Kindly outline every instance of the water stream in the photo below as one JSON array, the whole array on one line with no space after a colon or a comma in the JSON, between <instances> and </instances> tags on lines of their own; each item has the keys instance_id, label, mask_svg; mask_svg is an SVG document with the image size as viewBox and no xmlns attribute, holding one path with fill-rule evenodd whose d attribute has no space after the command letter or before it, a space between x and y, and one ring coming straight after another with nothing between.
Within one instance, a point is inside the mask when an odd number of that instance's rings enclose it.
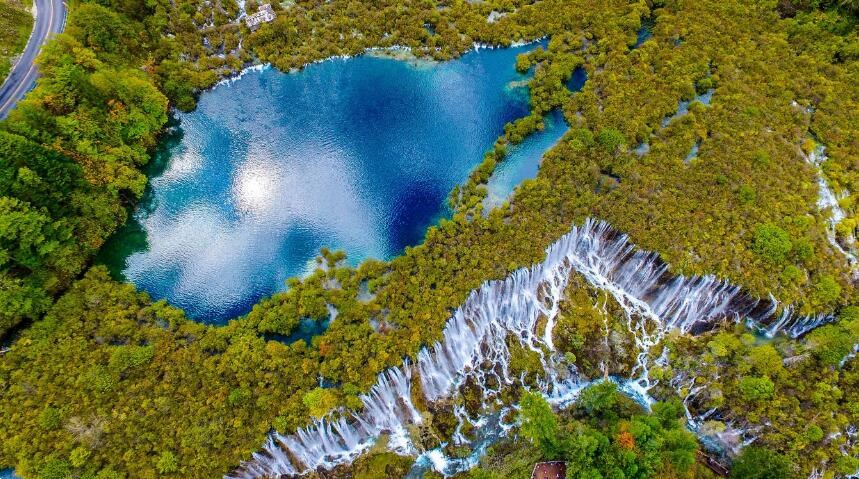
<instances>
[{"instance_id":1,"label":"water stream","mask_svg":"<svg viewBox=\"0 0 859 479\"><path fill-rule=\"evenodd\" d=\"M819 193L817 205L820 211L829 213L827 220L827 238L832 247L843 255L854 272L854 276L858 273L859 260L857 256L856 241L855 235L851 231L844 239L845 246L838 240L836 230L839 224L846 218L846 214L841 207L839 203L840 196L832 190L823 174L822 166L827 160L826 151L824 145L817 145L807 157L807 161L818 170L817 178Z\"/></svg>"},{"instance_id":2,"label":"water stream","mask_svg":"<svg viewBox=\"0 0 859 479\"><path fill-rule=\"evenodd\" d=\"M504 159L496 167L487 184L487 195L483 204L485 212L504 203L508 199L515 188L525 180L536 177L544 153L550 149L559 141L569 129L562 112L556 109L546 114L543 119L544 129L531 134L521 143L511 147Z\"/></svg>"},{"instance_id":3,"label":"water stream","mask_svg":"<svg viewBox=\"0 0 859 479\"><path fill-rule=\"evenodd\" d=\"M672 121L688 114L689 106L694 102L699 102L705 106L710 106L715 89L711 88L703 93L697 95L691 100L680 100L678 103L678 107L675 113L664 118L661 123L661 127L664 128L668 126Z\"/></svg>"}]
</instances>

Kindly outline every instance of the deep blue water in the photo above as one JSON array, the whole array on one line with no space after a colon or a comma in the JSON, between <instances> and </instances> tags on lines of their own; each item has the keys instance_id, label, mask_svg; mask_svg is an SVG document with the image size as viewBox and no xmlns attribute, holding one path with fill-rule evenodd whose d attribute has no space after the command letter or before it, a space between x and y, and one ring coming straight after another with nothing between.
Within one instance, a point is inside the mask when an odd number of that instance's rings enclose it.
<instances>
[{"instance_id":1,"label":"deep blue water","mask_svg":"<svg viewBox=\"0 0 859 479\"><path fill-rule=\"evenodd\" d=\"M581 90L584 86L588 78L587 72L585 68L580 66L575 69L566 83L566 87L572 92L577 92Z\"/></svg>"},{"instance_id":2,"label":"deep blue water","mask_svg":"<svg viewBox=\"0 0 859 479\"><path fill-rule=\"evenodd\" d=\"M1 470L0 471L0 479L18 479L18 476L15 475L13 469L3 469Z\"/></svg>"},{"instance_id":3,"label":"deep blue water","mask_svg":"<svg viewBox=\"0 0 859 479\"><path fill-rule=\"evenodd\" d=\"M217 323L247 312L259 299L283 288L284 280L307 272L321 247L346 250L352 264L369 257L385 259L399 254L406 246L420 243L427 228L447 214L446 197L454 186L464 182L509 121L528 114L527 88L515 86L525 78L514 69L516 55L537 46L474 51L454 61L437 64L412 63L370 56L332 60L310 66L297 74L285 74L272 69L251 73L202 95L196 111L179 115L179 130L162 147L163 165L155 166L150 188L131 222L105 246L99 259L155 298L165 298L199 320ZM528 150L538 165L543 147Z\"/></svg>"},{"instance_id":4,"label":"deep blue water","mask_svg":"<svg viewBox=\"0 0 859 479\"><path fill-rule=\"evenodd\" d=\"M655 23L653 18L648 17L642 20L640 29L637 32L637 36L636 41L633 48L637 48L641 46L645 41L652 37L652 29Z\"/></svg>"},{"instance_id":5,"label":"deep blue water","mask_svg":"<svg viewBox=\"0 0 859 479\"><path fill-rule=\"evenodd\" d=\"M643 43L650 39L653 35L653 27L656 23L655 19L651 17L641 18L641 26L635 34L635 43L631 48L638 48Z\"/></svg>"}]
</instances>

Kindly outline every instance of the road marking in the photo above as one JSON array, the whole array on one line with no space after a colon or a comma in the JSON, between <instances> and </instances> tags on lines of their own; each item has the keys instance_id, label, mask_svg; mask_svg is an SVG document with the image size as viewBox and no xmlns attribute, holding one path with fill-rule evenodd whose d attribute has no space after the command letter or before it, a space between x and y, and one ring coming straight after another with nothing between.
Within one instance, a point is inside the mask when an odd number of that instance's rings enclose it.
<instances>
[{"instance_id":1,"label":"road marking","mask_svg":"<svg viewBox=\"0 0 859 479\"><path fill-rule=\"evenodd\" d=\"M13 91L11 95L7 100L0 108L0 112L4 111L8 106L9 108L11 102L18 100L16 98L23 87L31 82L29 81L23 81L29 78L36 66L35 62L36 58L34 58L29 69L27 71L23 78L23 79ZM42 47L52 32L54 16L54 0L47 0L50 7L49 21L46 33L39 45L39 51L37 51L36 56L37 57ZM34 23L34 31L37 27ZM31 81L35 83L35 78Z\"/></svg>"},{"instance_id":2,"label":"road marking","mask_svg":"<svg viewBox=\"0 0 859 479\"><path fill-rule=\"evenodd\" d=\"M31 9L31 14L34 20L33 27L31 31L24 49L19 57L12 66L9 74L6 78L3 83L5 86L5 82L9 81L11 77L13 72L15 71L24 55L26 52L27 47L29 47L32 42L33 37L36 33L38 20L38 9L36 3L34 2Z\"/></svg>"},{"instance_id":3,"label":"road marking","mask_svg":"<svg viewBox=\"0 0 859 479\"><path fill-rule=\"evenodd\" d=\"M11 95L3 105L0 110L4 110L8 107L11 102L16 101L16 98L23 86L30 82L26 81L21 81L18 85L13 91ZM35 67L35 63L32 63L26 74L24 75L23 79L26 80L28 79Z\"/></svg>"}]
</instances>

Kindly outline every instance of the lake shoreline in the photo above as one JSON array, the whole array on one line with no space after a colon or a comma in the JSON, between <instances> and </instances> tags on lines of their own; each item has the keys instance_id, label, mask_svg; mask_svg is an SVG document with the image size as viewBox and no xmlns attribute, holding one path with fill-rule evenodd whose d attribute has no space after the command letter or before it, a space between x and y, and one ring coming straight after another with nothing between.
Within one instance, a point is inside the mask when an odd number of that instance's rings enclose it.
<instances>
[{"instance_id":1,"label":"lake shoreline","mask_svg":"<svg viewBox=\"0 0 859 479\"><path fill-rule=\"evenodd\" d=\"M170 159L150 177L146 197L138 205L129 221L103 250L108 252L98 256L109 258L126 231L136 232L137 238L119 249L141 247L146 251L151 250L153 238L148 228L165 228L166 216L152 223L152 214L159 218L159 208L164 208L172 201L165 198L153 201L160 186L172 183L206 165L210 155L218 155L229 173L238 166L241 158L262 155L273 158L292 158L288 162L302 162L301 158L309 154L322 158L351 158L354 154L377 156L381 153L386 162L399 165L393 171L410 172L419 164L424 178L415 178L420 189L412 191L389 192L381 196L397 204L387 207L394 216L384 220L400 225L386 234L394 234L394 242L382 249L368 249L368 243L349 255L351 265L357 266L364 258L391 259L402 253L404 247L423 243L427 228L452 215L446 200L450 191L465 182L484 154L503 131L503 125L529 114L529 98L520 91L508 87L511 82L524 85L527 79L515 70L515 58L531 42L509 49L497 49L480 46L453 61L434 63L415 63L409 49L403 48L368 50L361 56L345 58L343 62L330 62L334 57L318 63L319 67L303 69L300 75L285 74L266 64L256 65L245 69L234 78L222 81L217 86L230 86L225 91L213 87L200 98L197 109L189 113L173 114L182 126L174 126L182 131L180 138L191 133L193 138L180 139L176 152L166 152ZM270 209L275 204L288 205L294 192L302 189L306 179L324 177L334 171L341 171L343 167L331 165L324 172L308 165L303 180L290 179L292 193L274 193L285 196L271 205L255 204L260 201L276 201L267 198L272 192L281 191L280 177L291 178L296 167L294 166L277 167L247 166L252 169L241 173L245 179L229 180L220 172L220 179L215 181L197 179L188 191L194 196L214 182L220 199L206 208L224 209L217 203L227 207L217 220L213 219L197 225L196 229L209 235L217 246L226 247L228 237L239 237L245 234L238 231L223 236L217 223L231 224L250 214L275 215L253 227L266 229L285 220L282 214ZM264 294L254 294L252 301L243 306L234 306L212 319L209 314L201 315L189 298L199 295L207 295L213 281L217 284L236 271L252 271L249 266L219 267L219 280L188 282L195 274L189 265L202 260L204 252L195 253L191 239L180 239L193 233L189 231L180 234L177 229L164 238L176 238L170 246L156 246L162 256L181 258L183 266L171 266L173 280L179 289L172 293L155 289L153 281L154 270L147 266L139 271L124 259L121 267L113 267L114 274L136 285L159 299L164 298L184 309L190 317L202 319L206 323L217 324L246 314L254 304L284 288L266 289ZM301 240L299 248L313 251L298 269L278 256L286 253L258 252L262 259L270 264L279 264L278 268L289 268L290 273L279 278L298 277L308 274L307 262L317 255L320 247L343 250L343 245L335 241L316 244ZM204 129L221 131L226 142L211 151L205 145L212 141L194 132L196 119L206 117L208 109L214 108L211 98L218 98L227 110L216 114L218 123L210 122ZM475 98L464 101L449 98L453 84L463 95L467 90L465 85L474 85L477 78L488 85L480 87L479 102L501 102L494 106L490 103L476 109L471 105ZM214 298L229 298L230 304L240 304L236 291L245 291L248 287L259 288L263 281L257 273L255 278L229 288L224 287ZM346 91L345 96L357 94L356 85L363 90L352 100L335 100L358 102L353 105L344 104L336 108L325 99L331 84L341 84L337 91ZM338 115L353 111L367 111L371 115L380 115L380 121L391 123L389 127L367 124L364 118L366 113L350 119ZM326 224L341 213L331 210L325 214L301 208L301 216L317 217L314 224ZM456 165L456 175L440 182L427 180L443 173L446 168L428 167L431 163ZM323 150L313 153L318 146L291 138L312 137L321 133L325 136L321 143ZM270 104L285 102L293 106L288 118ZM387 139L362 153L362 144L377 136ZM363 131L364 139L353 139L340 146L343 133L350 137L352 131ZM277 143L284 140L293 146L281 152L265 152L268 147L278 148ZM353 76L356 65L373 79L368 83ZM244 248L230 247L220 254L225 257L232 257ZM531 155L538 164L543 151L524 150L526 155ZM447 143L434 142L427 137L443 133ZM427 119L430 123L420 127L422 120L406 120L412 114ZM363 200L349 200L341 204L360 208ZM177 153L191 147L190 152L178 153L186 156L181 165L177 165ZM324 116L329 118L322 122L320 112L333 107L332 111ZM333 189L343 191L353 188L345 183ZM230 139L232 132L244 131L241 138ZM235 188L250 189L238 197ZM468 55L483 50L493 52L476 56ZM245 183L229 186L224 181L241 181ZM419 228L409 225L416 221L427 226ZM372 238L365 226L365 232L359 237ZM413 205L421 211L405 213ZM316 93L309 93L306 88L323 89ZM313 96L315 104L308 104L307 95ZM140 220L146 220L135 230L134 223ZM323 205L327 200L320 198L313 201ZM480 73L490 65L492 73ZM268 235L275 239L279 233L271 231ZM321 84L312 83L330 75ZM387 110L401 112L391 117ZM190 217L182 221L186 223L197 221ZM369 219L379 214L374 208ZM140 255L127 257L140 261ZM479 133L479 139L467 137ZM417 142L410 138L428 138ZM439 95L438 88L448 92ZM285 90L281 85L294 85ZM352 218L364 216L356 212ZM451 129L453 124L459 124L459 128ZM350 153L353 146L360 149ZM344 150L342 145L353 145ZM318 184L320 189L331 189ZM251 93L248 88L260 90ZM224 121L230 126L222 128ZM494 125L486 129L483 124ZM407 158L416 155L411 162ZM478 66L487 61L487 66ZM256 145L263 145L261 151ZM216 153L222 150L230 153ZM450 83L447 87L440 85Z\"/></svg>"}]
</instances>

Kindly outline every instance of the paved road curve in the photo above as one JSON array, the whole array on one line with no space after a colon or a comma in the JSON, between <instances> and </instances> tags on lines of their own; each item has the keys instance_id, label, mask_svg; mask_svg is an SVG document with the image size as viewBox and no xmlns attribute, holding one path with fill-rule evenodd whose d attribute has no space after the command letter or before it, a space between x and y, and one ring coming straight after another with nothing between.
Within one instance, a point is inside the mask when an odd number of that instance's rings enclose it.
<instances>
[{"instance_id":1,"label":"paved road curve","mask_svg":"<svg viewBox=\"0 0 859 479\"><path fill-rule=\"evenodd\" d=\"M33 32L20 59L0 88L0 119L5 118L18 101L33 87L39 75L34 62L43 44L53 35L62 31L65 23L66 7L63 0L34 0L37 14Z\"/></svg>"}]
</instances>

